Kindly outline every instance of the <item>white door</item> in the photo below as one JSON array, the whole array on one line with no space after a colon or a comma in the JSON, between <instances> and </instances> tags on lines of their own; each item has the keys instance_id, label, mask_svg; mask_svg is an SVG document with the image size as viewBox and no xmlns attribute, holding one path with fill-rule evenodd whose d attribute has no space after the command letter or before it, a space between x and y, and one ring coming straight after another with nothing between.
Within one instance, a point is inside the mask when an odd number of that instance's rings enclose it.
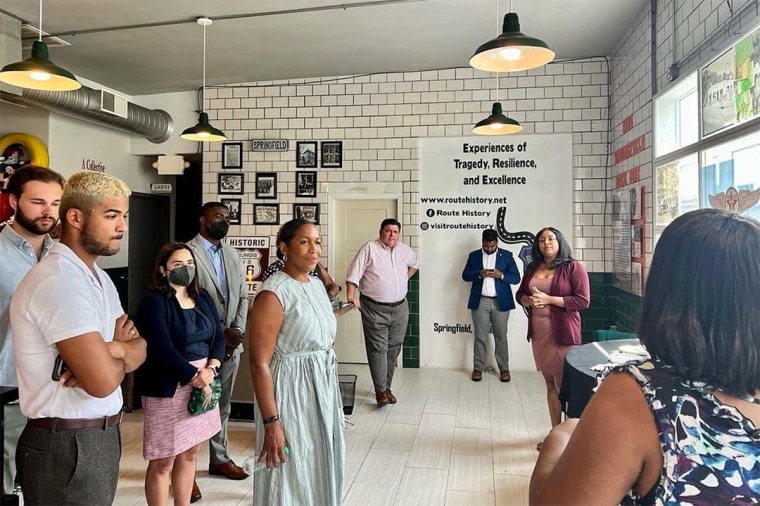
<instances>
[{"instance_id":1,"label":"white door","mask_svg":"<svg viewBox=\"0 0 760 506\"><path fill-rule=\"evenodd\" d=\"M330 223L334 230L334 245L331 245L330 254L334 259L334 267L333 274L335 281L345 288L345 280L348 267L358 251L366 242L377 239L379 235L380 224L385 218L397 216L398 204L397 199L385 199L381 200L335 200L334 221ZM367 363L359 310L353 310L337 318L338 322L335 349L338 360L342 363ZM345 300L345 290L341 295Z\"/></svg>"}]
</instances>

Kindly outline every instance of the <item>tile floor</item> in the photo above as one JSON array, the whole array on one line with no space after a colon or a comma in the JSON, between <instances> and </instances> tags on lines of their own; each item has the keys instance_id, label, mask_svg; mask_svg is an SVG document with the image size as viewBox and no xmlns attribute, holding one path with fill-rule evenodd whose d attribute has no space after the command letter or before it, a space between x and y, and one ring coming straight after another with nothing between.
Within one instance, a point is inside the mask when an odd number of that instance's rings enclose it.
<instances>
[{"instance_id":1,"label":"tile floor","mask_svg":"<svg viewBox=\"0 0 760 506\"><path fill-rule=\"evenodd\" d=\"M482 382L474 383L469 378L469 371L436 369L398 369L392 389L399 400L398 404L379 409L375 405L374 394L366 365L341 365L340 374L358 374L354 413L349 417L345 434L347 448L344 499L344 506L401 505L460 505L499 506L526 505L529 479L536 457L535 446L550 429L543 379L537 372L513 371L511 383L500 383L496 373L485 373ZM142 414L138 411L128 415L122 429L123 443L120 478L115 505L145 505L143 488L146 463L142 457ZM198 483L205 497L198 505L250 505L252 501L252 479L237 481L207 475L207 446L199 458ZM254 431L252 423L232 422L230 430L231 454L238 465L253 452Z\"/></svg>"}]
</instances>

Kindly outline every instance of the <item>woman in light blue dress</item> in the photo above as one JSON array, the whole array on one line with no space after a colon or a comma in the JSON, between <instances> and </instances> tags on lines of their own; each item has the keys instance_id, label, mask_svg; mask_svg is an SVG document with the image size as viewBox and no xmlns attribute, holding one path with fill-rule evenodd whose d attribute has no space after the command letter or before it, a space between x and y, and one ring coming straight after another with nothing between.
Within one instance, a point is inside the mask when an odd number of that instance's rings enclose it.
<instances>
[{"instance_id":1,"label":"woman in light blue dress","mask_svg":"<svg viewBox=\"0 0 760 506\"><path fill-rule=\"evenodd\" d=\"M284 224L279 231L277 243L284 259L284 267L261 286L248 318L248 331L250 338L250 365L256 398L256 448L266 468L254 472L254 505L336 505L341 503L345 457L344 418L338 382L337 359L332 348L336 332L336 322L329 299L321 282L307 275L318 263L321 253L321 241L317 227L309 221L297 219Z\"/></svg>"}]
</instances>

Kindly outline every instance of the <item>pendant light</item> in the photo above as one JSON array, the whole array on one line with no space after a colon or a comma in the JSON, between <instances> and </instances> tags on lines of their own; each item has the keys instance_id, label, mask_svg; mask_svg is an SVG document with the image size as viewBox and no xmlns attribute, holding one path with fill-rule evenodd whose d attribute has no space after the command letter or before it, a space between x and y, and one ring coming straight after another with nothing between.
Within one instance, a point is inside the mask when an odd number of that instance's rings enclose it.
<instances>
[{"instance_id":1,"label":"pendant light","mask_svg":"<svg viewBox=\"0 0 760 506\"><path fill-rule=\"evenodd\" d=\"M81 85L73 74L51 62L48 56L48 48L46 43L42 41L42 0L40 0L39 5L40 20L39 29L39 39L33 43L31 57L23 61L9 64L0 69L0 81L23 88L47 91L71 91L79 89Z\"/></svg>"},{"instance_id":2,"label":"pendant light","mask_svg":"<svg viewBox=\"0 0 760 506\"><path fill-rule=\"evenodd\" d=\"M222 131L215 128L209 123L208 114L202 110L205 102L206 66L206 27L211 25L213 22L210 18L204 17L197 18L197 23L203 27L203 78L201 92L201 99L199 115L199 121L195 126L185 129L179 137L185 140L196 141L201 142L205 141L210 142L219 142L226 141L227 137Z\"/></svg>"},{"instance_id":3,"label":"pendant light","mask_svg":"<svg viewBox=\"0 0 760 506\"><path fill-rule=\"evenodd\" d=\"M498 75L496 78L496 94L497 102L493 103L491 115L477 123L473 129L473 133L479 135L506 135L520 132L523 128L517 121L503 114L502 105L498 100Z\"/></svg>"},{"instance_id":4,"label":"pendant light","mask_svg":"<svg viewBox=\"0 0 760 506\"><path fill-rule=\"evenodd\" d=\"M473 68L489 72L507 72L527 70L545 65L554 59L555 54L544 41L521 33L518 15L514 12L509 12L504 18L502 32L498 37L482 44L471 58L469 62ZM512 11L512 5L510 1L510 11Z\"/></svg>"},{"instance_id":5,"label":"pendant light","mask_svg":"<svg viewBox=\"0 0 760 506\"><path fill-rule=\"evenodd\" d=\"M520 132L523 128L517 121L503 114L502 105L498 100L499 88L499 75L495 74L495 97L497 101L493 104L491 115L477 123L473 129L473 133L477 135L506 135ZM497 32L498 30L498 0L496 6Z\"/></svg>"}]
</instances>

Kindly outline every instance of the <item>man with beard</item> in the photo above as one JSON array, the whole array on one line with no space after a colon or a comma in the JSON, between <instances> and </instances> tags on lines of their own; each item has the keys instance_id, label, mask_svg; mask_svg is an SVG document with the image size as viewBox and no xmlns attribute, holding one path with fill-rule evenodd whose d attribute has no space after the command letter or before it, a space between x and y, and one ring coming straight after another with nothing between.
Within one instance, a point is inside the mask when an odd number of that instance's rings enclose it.
<instances>
[{"instance_id":1,"label":"man with beard","mask_svg":"<svg viewBox=\"0 0 760 506\"><path fill-rule=\"evenodd\" d=\"M126 373L133 371L145 360L146 344L121 307L116 288L108 276L95 262L98 256L110 256L118 253L127 224L129 188L119 179L98 172L78 172L65 184L59 207L62 224L61 242L53 245L48 255L33 267L19 285L11 301L10 317L18 380L21 411L28 419L17 445L16 462L25 504L112 504L116 493L121 451L119 425L121 421L123 401L120 385Z\"/></svg>"},{"instance_id":2,"label":"man with beard","mask_svg":"<svg viewBox=\"0 0 760 506\"><path fill-rule=\"evenodd\" d=\"M248 295L243 264L237 250L221 242L229 230L230 213L227 207L219 202L208 202L202 206L199 217L200 227L199 232L188 244L193 251L196 261L198 279L201 286L211 294L220 317L226 342L225 361L222 366L220 374L222 389L219 405L222 425L221 431L209 440L209 474L225 476L230 479L241 480L248 476L242 468L234 463L228 453L228 430L232 392L239 364L248 310ZM196 502L202 497L199 487L194 483L190 502Z\"/></svg>"},{"instance_id":3,"label":"man with beard","mask_svg":"<svg viewBox=\"0 0 760 506\"><path fill-rule=\"evenodd\" d=\"M16 171L8 183L9 204L16 218L0 232L0 385L18 387L16 369L12 345L9 313L11 297L24 276L39 260L46 256L53 242L49 234L58 221L58 210L65 179L58 173L43 167L28 165ZM2 504L10 503L15 487L14 481L16 473L15 456L17 441L26 422L20 411L18 402L6 406L4 416L4 444L3 461Z\"/></svg>"}]
</instances>

